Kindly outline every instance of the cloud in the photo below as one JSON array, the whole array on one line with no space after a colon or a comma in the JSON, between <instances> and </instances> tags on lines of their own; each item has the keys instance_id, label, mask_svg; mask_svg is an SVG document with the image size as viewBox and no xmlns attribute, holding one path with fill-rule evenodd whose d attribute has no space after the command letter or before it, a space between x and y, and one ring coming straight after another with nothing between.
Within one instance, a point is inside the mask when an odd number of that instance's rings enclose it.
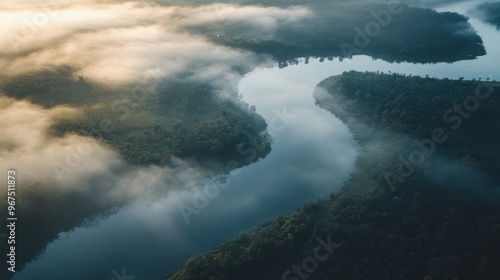
<instances>
[{"instance_id":1,"label":"cloud","mask_svg":"<svg viewBox=\"0 0 500 280\"><path fill-rule=\"evenodd\" d=\"M250 6L240 6L228 4L214 4L212 5L195 8L189 11L190 16L182 21L182 25L192 25L196 26L221 22L228 24L244 23L247 26L252 26L259 29L259 31L275 29L277 28L279 24L285 24L298 21L313 15L307 8L296 6L285 9L274 7ZM188 9L184 8L185 12Z\"/></svg>"},{"instance_id":2,"label":"cloud","mask_svg":"<svg viewBox=\"0 0 500 280\"><path fill-rule=\"evenodd\" d=\"M299 20L311 14L306 8L292 7L287 9L219 4L194 7L158 5L153 2L142 2L51 0L42 3L34 0L9 1L3 1L0 10L0 24L4 27L2 32L4 40L0 41L0 87L15 81L22 83L27 78L42 73L57 73L57 69L69 69L76 82L81 78L98 88L114 88L119 95L125 89L153 80L159 85L165 80L180 79L194 80L212 84L221 95L233 95L242 76L257 67L273 65L269 59L249 52L216 45L202 35L192 32L192 28L221 22L226 25L244 24L256 30L271 32L281 24ZM18 238L23 240L23 252L18 252L20 265L25 263L42 250L46 244L60 233L80 225L83 219L123 206L135 200L151 200L163 198L172 190L191 187L198 181L212 173L201 169L193 162L174 160L174 167L133 166L125 162L120 155L104 143L93 138L74 134L59 136L51 134L51 127L62 119L87 118L85 108L58 104L47 109L25 100L13 99L0 92L0 128L3 132L0 136L0 170L17 169L18 175L19 214L22 218ZM0 206L4 210L6 193L0 192ZM51 94L49 89L43 94ZM102 89L103 94L110 92Z\"/></svg>"},{"instance_id":3,"label":"cloud","mask_svg":"<svg viewBox=\"0 0 500 280\"><path fill-rule=\"evenodd\" d=\"M0 171L16 170L16 186L17 216L21 218L18 224L18 238L24 245L18 249L18 266L28 261L42 250L47 242L56 237L58 233L67 231L79 225L85 218L95 216L125 205L133 201L152 201L166 196L170 191L191 186L198 180L209 174L186 161L176 160L174 167L160 167L156 166L136 167L125 163L120 156L109 147L93 138L71 134L61 137L50 135L50 128L60 117L76 117L81 113L75 108L58 106L50 109L46 109L32 104L26 101L19 101L0 96L0 129L5 132L0 136ZM0 192L0 208L7 209L7 192Z\"/></svg>"},{"instance_id":4,"label":"cloud","mask_svg":"<svg viewBox=\"0 0 500 280\"><path fill-rule=\"evenodd\" d=\"M132 84L141 81L147 73L153 72L161 78L195 70L200 73L211 73L200 77L208 79L224 79L225 75L244 65L249 69L253 69L259 61L255 55L248 52L238 51L213 44L201 36L187 33L185 28L204 25L222 21L229 25L239 23L252 26L257 30L276 28L277 24L301 19L309 15L308 9L296 7L285 9L221 4L198 7L159 6L155 4L135 2L99 4L88 2L78 3L56 4L43 8L35 8L9 3L18 9L6 7L0 12L0 24L7 26L4 39L0 44L0 66L11 76L18 76L27 73L68 66L75 70L75 75L84 77L90 81L102 84Z\"/></svg>"},{"instance_id":5,"label":"cloud","mask_svg":"<svg viewBox=\"0 0 500 280\"><path fill-rule=\"evenodd\" d=\"M5 1L0 11L0 24L6 26L4 39L0 43L0 66L4 70L1 78L5 81L69 66L75 79L81 77L90 82L106 87L112 85L124 86L140 84L152 77L160 80L180 76L212 83L221 91L230 88L233 92L242 75L260 65L267 65L267 61L251 53L215 45L200 35L191 34L186 31L188 27L205 25L219 21L250 24L257 29L273 29L278 23L298 20L309 15L308 9L297 7L287 9L219 4L198 7L176 6L161 6L151 2L128 2L53 0L42 4L37 1ZM50 136L50 127L60 119L84 117L82 108L56 106L50 109L45 109L29 103L2 97L0 101L2 122L1 127L6 133L0 136L2 167L21 166L26 170L23 179L27 185L42 182L53 187L78 188L87 182L110 175L130 181L130 177L147 177L150 172L155 173L151 178L162 178L165 170L157 167L139 168L129 166L123 162L119 155L97 140L73 134L60 137ZM121 185L116 180L111 183L108 178L108 185ZM177 162L185 168L190 169L189 164ZM106 174L112 169L115 174Z\"/></svg>"},{"instance_id":6,"label":"cloud","mask_svg":"<svg viewBox=\"0 0 500 280\"><path fill-rule=\"evenodd\" d=\"M178 159L174 159L174 167L160 167L156 166L138 167L127 164L118 154L105 144L93 138L72 134L68 134L63 137L54 136L50 133L52 125L61 118L76 117L81 113L75 108L59 106L49 109L42 108L25 101L18 101L5 97L0 96L0 116L1 120L0 129L5 132L0 136L0 170L7 170L11 168L18 169L20 183L19 193L29 192L28 188L38 184L54 197L54 191L77 191L81 193L97 191L101 195L98 200L112 199L120 195L122 200L127 200L144 197L153 198L160 192L165 193L170 189L184 185L188 182L197 178L201 179L206 174L188 162ZM2 192L0 196L7 195Z\"/></svg>"}]
</instances>

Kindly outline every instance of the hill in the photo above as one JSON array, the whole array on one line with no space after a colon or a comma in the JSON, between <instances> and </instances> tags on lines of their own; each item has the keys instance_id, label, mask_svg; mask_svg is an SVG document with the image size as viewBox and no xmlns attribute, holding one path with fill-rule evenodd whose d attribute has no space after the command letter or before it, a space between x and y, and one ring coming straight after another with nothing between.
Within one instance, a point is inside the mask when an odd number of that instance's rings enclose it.
<instances>
[{"instance_id":1,"label":"hill","mask_svg":"<svg viewBox=\"0 0 500 280\"><path fill-rule=\"evenodd\" d=\"M319 106L333 113L349 125L362 148L357 164L357 169L340 193L331 195L330 199L310 203L291 215L279 217L208 252L191 258L177 271L170 274L166 279L449 279L498 279L500 269L494 264L500 262L500 208L498 204L500 183L497 158L499 145L494 143L500 130L498 83L413 77L394 74L348 72L321 82L314 94ZM443 120L443 115L460 103L465 110L482 97L480 104L458 127L458 118L451 121ZM423 162L413 168L405 163L417 161L416 155L403 159L419 150L423 156ZM434 136L435 146L433 152L427 139Z\"/></svg>"}]
</instances>

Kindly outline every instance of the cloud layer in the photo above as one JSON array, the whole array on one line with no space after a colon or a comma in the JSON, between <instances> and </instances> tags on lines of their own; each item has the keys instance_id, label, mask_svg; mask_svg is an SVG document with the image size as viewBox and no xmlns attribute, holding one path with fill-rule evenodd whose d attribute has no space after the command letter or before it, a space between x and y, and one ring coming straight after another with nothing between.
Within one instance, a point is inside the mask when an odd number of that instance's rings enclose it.
<instances>
[{"instance_id":1,"label":"cloud layer","mask_svg":"<svg viewBox=\"0 0 500 280\"><path fill-rule=\"evenodd\" d=\"M23 82L23 77L60 69L70 69L75 82L82 78L96 87L113 88L115 92L154 81L158 85L162 81L179 77L214 84L220 93L233 94L242 75L259 66L271 65L269 60L251 53L215 45L202 36L188 32L193 28L213 23L230 24L244 24L256 29L272 32L277 25L310 16L307 9L298 7L286 9L218 4L194 7L182 6L162 6L153 2L89 1L57 0L45 1L23 0L19 1L3 1L0 10L0 24L4 27L0 44L0 87L17 80ZM57 105L50 108L41 107L26 100L13 99L0 92L0 129L4 132L0 136L0 170L16 169L19 176L18 182L19 214L23 216L19 238L24 240L25 248L20 253L19 264L26 262L62 231L66 231L78 225L83 219L139 199L150 200L163 197L173 189L192 187L196 181L208 175L207 171L199 169L195 163L177 160L174 167L145 166L139 167L129 165L109 147L93 138L72 134L57 136L51 134L51 127L61 119L85 118L85 108ZM5 205L6 193L0 192L2 210ZM28 232L38 232L37 236L29 236Z\"/></svg>"},{"instance_id":2,"label":"cloud layer","mask_svg":"<svg viewBox=\"0 0 500 280\"><path fill-rule=\"evenodd\" d=\"M27 6L29 0L22 3L10 3L0 11L0 24L7 27L0 48L0 66L11 76L18 76L27 73L67 66L75 70L75 76L82 76L90 81L108 85L112 83L123 84L134 84L154 74L158 79L195 70L204 80L224 79L238 68L253 69L259 60L252 54L214 45L200 36L187 33L185 29L219 22L230 25L235 24L244 24L259 30L272 30L279 24L297 20L311 15L305 8L296 8L285 9L215 4L201 7L186 7L160 6L153 3L128 2L122 3L98 3L90 1L73 2L68 0L63 3L53 2L43 6Z\"/></svg>"}]
</instances>

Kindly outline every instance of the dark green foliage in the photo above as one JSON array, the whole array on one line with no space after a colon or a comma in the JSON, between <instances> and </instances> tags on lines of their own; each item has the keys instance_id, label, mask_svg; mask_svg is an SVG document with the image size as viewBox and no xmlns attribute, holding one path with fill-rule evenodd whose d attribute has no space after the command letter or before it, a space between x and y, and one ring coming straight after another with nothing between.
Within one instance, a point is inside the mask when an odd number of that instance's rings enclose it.
<instances>
[{"instance_id":1,"label":"dark green foliage","mask_svg":"<svg viewBox=\"0 0 500 280\"><path fill-rule=\"evenodd\" d=\"M367 2L346 4L341 2L314 1L303 5L309 6L314 15L295 22L279 25L275 31L257 30L247 26L223 25L221 22L194 28L190 31L202 33L215 43L237 48L249 50L257 53L270 55L283 66L293 63L297 63L297 59L304 57L318 57L331 59L335 57L345 58L358 54L363 54L389 61L430 62L449 62L466 59L472 59L485 54L481 38L474 32L466 17L455 13L439 13L433 10L412 7L402 4L390 10L398 12L390 13L389 5ZM360 44L356 39L362 32L367 39L360 39Z\"/></svg>"},{"instance_id":2,"label":"dark green foliage","mask_svg":"<svg viewBox=\"0 0 500 280\"><path fill-rule=\"evenodd\" d=\"M238 164L231 164L232 168L244 166L264 157L270 150L270 139L265 133L267 126L264 119L258 115L239 99L236 92L228 93L226 97L218 94L215 87L207 83L184 80L167 80L150 92L140 87L133 89L106 89L89 83L82 78L74 80L72 69L62 68L52 71L47 71L0 83L0 88L7 96L17 99L26 99L38 105L49 107L60 105L79 107L83 109L83 114L79 118L62 120L53 127L53 133L60 136L70 132L99 139L108 144L122 155L128 163L139 165L155 164L160 165L170 164L172 157L196 160L216 170L227 172L226 164L234 160ZM252 147L257 155L251 159L239 152L237 148L240 144Z\"/></svg>"},{"instance_id":3,"label":"dark green foliage","mask_svg":"<svg viewBox=\"0 0 500 280\"><path fill-rule=\"evenodd\" d=\"M279 217L248 234L243 235L208 252L191 258L176 272L170 274L166 279L302 279L296 276L283 277L283 273L295 265L301 265L304 259L314 254L314 249L318 246L317 237L326 240L330 235L332 241L341 244L326 261L318 263L317 270L307 275L308 279L402 279L428 280L457 279L498 279L500 258L500 210L498 189L471 184L465 191L435 179L422 167L391 191L384 178L383 172L397 163L396 157L413 149L413 140L429 136L429 129L442 126L441 115L455 102L461 102L465 97L475 93L478 82L443 80L371 73L349 72L322 82L314 94L319 105L332 112L348 124L358 140L362 149L357 161L357 169L342 191L328 199L308 204L287 217ZM470 157L482 157L473 168L485 172L489 167L498 168L498 158L489 154L497 152L498 146L495 141L499 132L498 88L492 83L485 83L494 89L489 100L484 103L464 122L462 127L449 132L450 143L446 142L433 157L448 157L458 166L470 161L460 158L466 150ZM478 147L473 141L480 141L479 130L485 138ZM467 137L458 138L460 146L450 140L462 134ZM439 168L430 158L426 165ZM481 118L489 116L489 122L478 122ZM489 174L498 180L498 172Z\"/></svg>"},{"instance_id":4,"label":"dark green foliage","mask_svg":"<svg viewBox=\"0 0 500 280\"><path fill-rule=\"evenodd\" d=\"M4 81L0 81L0 90L7 96L17 99L27 99L34 103L47 107L51 107L64 104L79 106L93 104L97 103L105 94L99 92L90 84L86 82L84 78L80 77L77 81L72 77L73 71L69 68L61 68L54 71L46 71L23 76L12 80Z\"/></svg>"},{"instance_id":5,"label":"dark green foliage","mask_svg":"<svg viewBox=\"0 0 500 280\"><path fill-rule=\"evenodd\" d=\"M270 138L265 134L266 126L264 119L248 108L248 105L233 97L223 98L217 95L214 88L208 84L191 82L167 81L160 86L159 93L148 100L142 100L130 108L132 114L118 114L102 108L89 108L85 120L67 120L56 125L55 132L60 134L71 132L96 137L115 148L130 163L138 165L146 165L150 164L165 165L170 164L173 157L188 159L195 159L202 164L223 172L231 171L225 169L228 162L237 161L236 167L244 166L265 156L270 150ZM237 145L249 145L254 142L254 150L258 153L256 157L251 159L239 152ZM110 125L108 131L102 124L103 120L107 121Z\"/></svg>"},{"instance_id":6,"label":"dark green foliage","mask_svg":"<svg viewBox=\"0 0 500 280\"><path fill-rule=\"evenodd\" d=\"M456 159L466 165L473 165L496 176L500 167L500 147L497 142L500 137L500 83L485 81L469 81L444 79L440 80L416 76L410 77L398 74L363 73L352 71L339 76L332 77L320 83L315 95L318 104L346 121L358 137L377 135L381 137L388 133L400 134L413 138L408 141L430 139L435 129L442 129L448 137L444 143L436 143L439 153ZM334 94L333 98L327 95L321 94L321 87ZM484 100L480 100L479 96L484 96ZM359 127L360 122L366 126Z\"/></svg>"},{"instance_id":7,"label":"dark green foliage","mask_svg":"<svg viewBox=\"0 0 500 280\"><path fill-rule=\"evenodd\" d=\"M271 224L265 225L248 235L241 236L209 252L192 258L177 272L167 279L282 279L282 274L294 264L301 264L304 258L312 255L314 248L318 246L317 238L326 239L329 234L333 241L341 244L325 262L320 262L318 270L310 274L309 279L421 279L428 275L433 279L453 279L458 276L468 279L497 279L500 269L492 264L500 262L500 208L493 202L478 201L438 191L419 185L419 192L409 188L395 195L380 187L361 196L354 194L342 194L330 201L320 201L304 207L289 217L279 218Z\"/></svg>"}]
</instances>

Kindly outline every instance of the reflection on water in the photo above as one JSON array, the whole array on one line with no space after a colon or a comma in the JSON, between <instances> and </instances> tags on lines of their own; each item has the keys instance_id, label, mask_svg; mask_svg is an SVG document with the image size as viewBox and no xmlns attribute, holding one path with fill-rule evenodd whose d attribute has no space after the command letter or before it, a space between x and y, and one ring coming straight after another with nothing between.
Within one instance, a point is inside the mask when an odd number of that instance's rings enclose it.
<instances>
[{"instance_id":1,"label":"reflection on water","mask_svg":"<svg viewBox=\"0 0 500 280\"><path fill-rule=\"evenodd\" d=\"M233 173L228 184L219 190L218 195L208 200L208 205L189 217L190 223L186 224L178 208L179 203L193 205L193 192L174 193L162 201L146 205L131 205L93 227L79 228L70 233L64 234L56 241L49 245L43 256L29 265L25 270L17 274L14 279L111 279L113 268L120 272L123 267L138 279L161 279L164 273L178 266L192 254L204 251L277 214L292 211L304 203L326 195L342 186L352 170L356 154L356 146L347 128L332 115L316 107L312 95L314 87L324 78L350 70L394 72L433 77L498 79L498 62L500 58L500 35L495 28L476 19L470 21L484 41L488 54L473 61L463 61L451 64L416 65L405 63L391 64L364 56L358 56L351 60L327 62L321 63L315 60L307 65L303 64L282 69L259 69L248 75L240 84L240 92L248 104L256 105L256 110L267 119L274 140L273 149L267 158ZM466 13L472 6L466 3L454 5L441 9Z\"/></svg>"},{"instance_id":2,"label":"reflection on water","mask_svg":"<svg viewBox=\"0 0 500 280\"><path fill-rule=\"evenodd\" d=\"M195 214L189 216L189 224L186 223L178 207L179 203L194 207L192 191L173 193L163 201L147 205L133 205L108 218L98 226L89 228L80 228L69 234L65 234L57 241L50 245L42 258L33 263L13 279L64 279L70 276L74 279L101 279L109 275L111 270L126 267L128 272L142 279L159 279L167 271L181 264L188 256L208 249L240 233L241 229L248 229L277 214L291 212L307 202L322 196L328 196L331 192L339 189L352 171L357 153L355 143L346 126L329 113L315 106L312 93L315 86L325 75L319 62L315 62L308 66L303 65L284 69L262 69L248 75L240 85L240 91L247 102L256 106L256 110L265 117L274 140L272 152L264 159L255 164L233 172L229 182L220 188L218 195L209 199L208 205ZM310 75L297 75L305 66ZM66 252L79 252L69 256Z\"/></svg>"}]
</instances>

